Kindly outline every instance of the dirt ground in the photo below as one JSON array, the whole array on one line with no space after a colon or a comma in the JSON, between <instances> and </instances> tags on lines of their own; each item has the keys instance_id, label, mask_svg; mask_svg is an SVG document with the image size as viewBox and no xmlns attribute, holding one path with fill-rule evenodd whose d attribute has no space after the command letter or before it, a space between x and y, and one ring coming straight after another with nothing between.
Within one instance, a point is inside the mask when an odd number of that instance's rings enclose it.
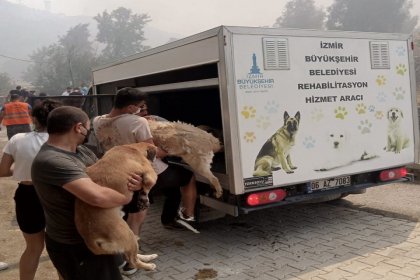
<instances>
[{"instance_id":1,"label":"dirt ground","mask_svg":"<svg viewBox=\"0 0 420 280\"><path fill-rule=\"evenodd\" d=\"M0 261L9 263L9 269L0 272L0 279L5 280L14 280L19 279L19 258L24 249L25 242L16 222L13 197L17 186L17 182L8 178L0 178L0 257ZM46 280L58 279L52 264L49 259L47 254L44 250L35 279ZM0 135L0 149L2 150L7 140L6 132L3 126Z\"/></svg>"}]
</instances>

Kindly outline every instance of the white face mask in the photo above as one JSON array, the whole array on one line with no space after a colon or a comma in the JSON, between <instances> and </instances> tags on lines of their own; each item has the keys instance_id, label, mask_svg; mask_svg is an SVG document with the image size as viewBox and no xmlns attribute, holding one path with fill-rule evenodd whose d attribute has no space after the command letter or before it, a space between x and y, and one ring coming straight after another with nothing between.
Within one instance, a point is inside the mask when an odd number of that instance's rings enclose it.
<instances>
[{"instance_id":1,"label":"white face mask","mask_svg":"<svg viewBox=\"0 0 420 280\"><path fill-rule=\"evenodd\" d=\"M132 114L137 114L141 112L141 110L143 109L139 108Z\"/></svg>"}]
</instances>

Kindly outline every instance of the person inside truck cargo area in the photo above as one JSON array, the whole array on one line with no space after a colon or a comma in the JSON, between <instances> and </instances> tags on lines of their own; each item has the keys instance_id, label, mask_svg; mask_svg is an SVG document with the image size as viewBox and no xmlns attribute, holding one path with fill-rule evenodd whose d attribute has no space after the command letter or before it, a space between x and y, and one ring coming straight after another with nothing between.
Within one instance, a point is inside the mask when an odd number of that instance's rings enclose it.
<instances>
[{"instance_id":1,"label":"person inside truck cargo area","mask_svg":"<svg viewBox=\"0 0 420 280\"><path fill-rule=\"evenodd\" d=\"M118 207L128 203L132 199L132 195L126 196L112 189L100 186L92 181L85 172L86 167L95 163L97 158L90 150L82 145L87 137L90 126L89 118L81 109L69 106L63 106L53 110L49 115L47 121L48 140L42 147L32 163L31 174L32 180L44 210L46 222L45 244L51 261L64 279L95 279L108 280L123 279L118 266L119 256L109 255L96 255L91 252L78 232L75 223L75 211L74 206L76 197L92 205L103 208L109 208ZM141 189L142 185L141 177L133 174L126 188L131 192Z\"/></svg>"}]
</instances>

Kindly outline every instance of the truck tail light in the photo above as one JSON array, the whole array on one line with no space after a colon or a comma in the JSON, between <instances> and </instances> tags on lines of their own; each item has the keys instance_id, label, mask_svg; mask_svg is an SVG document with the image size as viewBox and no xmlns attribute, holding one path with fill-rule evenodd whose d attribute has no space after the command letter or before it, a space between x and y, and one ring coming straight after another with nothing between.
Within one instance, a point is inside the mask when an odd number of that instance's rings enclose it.
<instances>
[{"instance_id":1,"label":"truck tail light","mask_svg":"<svg viewBox=\"0 0 420 280\"><path fill-rule=\"evenodd\" d=\"M382 171L379 176L381 181L387 181L392 180L399 179L406 176L407 174L407 169L404 167L400 167L402 168L399 168L387 170Z\"/></svg>"},{"instance_id":2,"label":"truck tail light","mask_svg":"<svg viewBox=\"0 0 420 280\"><path fill-rule=\"evenodd\" d=\"M286 191L282 189L278 189L276 190L267 191L249 194L246 201L249 206L256 206L275 202L283 200L286 196Z\"/></svg>"}]
</instances>

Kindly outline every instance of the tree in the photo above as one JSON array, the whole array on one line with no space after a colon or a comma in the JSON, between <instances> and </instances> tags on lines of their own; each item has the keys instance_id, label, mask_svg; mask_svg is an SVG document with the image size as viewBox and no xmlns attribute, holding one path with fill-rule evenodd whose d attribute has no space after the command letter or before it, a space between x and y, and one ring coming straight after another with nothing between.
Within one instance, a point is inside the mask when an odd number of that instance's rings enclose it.
<instances>
[{"instance_id":1,"label":"tree","mask_svg":"<svg viewBox=\"0 0 420 280\"><path fill-rule=\"evenodd\" d=\"M325 13L322 9L315 6L314 0L292 0L286 3L285 8L281 17L277 18L274 27L298 28L317 29L323 29L323 22L325 17Z\"/></svg>"},{"instance_id":2,"label":"tree","mask_svg":"<svg viewBox=\"0 0 420 280\"><path fill-rule=\"evenodd\" d=\"M7 73L0 73L0 94L3 95L7 95L7 94L10 90L14 88L14 85L11 79Z\"/></svg>"},{"instance_id":3,"label":"tree","mask_svg":"<svg viewBox=\"0 0 420 280\"><path fill-rule=\"evenodd\" d=\"M412 8L413 4L411 0L372 0L368 1L364 0L335 0L332 5L328 8L329 15L326 23L327 29L351 30L356 31L385 32L396 32L411 33L417 24L417 17L412 17L410 11Z\"/></svg>"},{"instance_id":4,"label":"tree","mask_svg":"<svg viewBox=\"0 0 420 280\"><path fill-rule=\"evenodd\" d=\"M90 34L88 30L88 24L80 24L70 29L64 37L61 37L59 41L62 48L63 55L64 55L67 63L67 67L69 75L69 79L71 85L75 87L79 87L81 82L85 83L90 80L91 73L91 69L95 61L92 45L92 42L89 41Z\"/></svg>"},{"instance_id":5,"label":"tree","mask_svg":"<svg viewBox=\"0 0 420 280\"><path fill-rule=\"evenodd\" d=\"M32 65L28 68L24 75L26 80L30 81L34 85L41 90L50 94L60 94L66 86L72 86L77 87L82 82L90 81L92 67L95 62L95 58L92 50L91 43L88 39L90 35L87 28L88 24L80 24L70 29L65 36L59 38L59 42L36 50L30 57L33 61Z\"/></svg>"},{"instance_id":6,"label":"tree","mask_svg":"<svg viewBox=\"0 0 420 280\"><path fill-rule=\"evenodd\" d=\"M98 32L96 40L106 45L102 53L102 60L107 61L119 59L143 51L149 47L142 45L145 39L143 29L146 23L150 21L148 14L132 14L131 10L121 7L109 13L105 10L102 14L98 14L94 19L98 22Z\"/></svg>"}]
</instances>

